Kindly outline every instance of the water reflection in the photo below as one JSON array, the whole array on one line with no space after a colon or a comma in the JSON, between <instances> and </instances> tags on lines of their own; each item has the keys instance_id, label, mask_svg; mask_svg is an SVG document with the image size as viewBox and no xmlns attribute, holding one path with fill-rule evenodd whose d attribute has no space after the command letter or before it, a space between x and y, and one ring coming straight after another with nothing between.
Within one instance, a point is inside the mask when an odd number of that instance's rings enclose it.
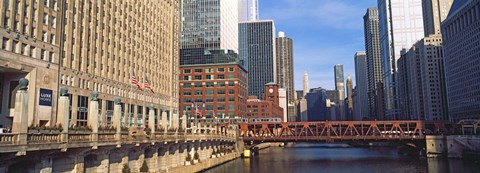
<instances>
[{"instance_id":1,"label":"water reflection","mask_svg":"<svg viewBox=\"0 0 480 173\"><path fill-rule=\"evenodd\" d=\"M376 172L401 173L405 172L426 173L439 173L478 172L480 169L480 164L476 162L465 162L461 160L430 159L398 155L396 149L386 148L354 148L342 146L307 145L302 147L297 146L293 148L271 148L261 151L259 156L253 158L239 159L233 161L215 168L205 171L209 173L221 173L225 172L234 173L245 173L249 172L274 173L303 172L301 173L320 172L336 172L340 173L363 172Z\"/></svg>"}]
</instances>

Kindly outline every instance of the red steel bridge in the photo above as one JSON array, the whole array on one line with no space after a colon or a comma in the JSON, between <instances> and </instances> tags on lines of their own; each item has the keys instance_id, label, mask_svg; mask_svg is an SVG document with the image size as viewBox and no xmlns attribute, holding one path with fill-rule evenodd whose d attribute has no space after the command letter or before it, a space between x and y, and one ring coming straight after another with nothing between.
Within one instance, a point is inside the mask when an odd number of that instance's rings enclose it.
<instances>
[{"instance_id":1,"label":"red steel bridge","mask_svg":"<svg viewBox=\"0 0 480 173\"><path fill-rule=\"evenodd\" d=\"M371 141L394 140L425 140L425 134L450 134L455 133L456 125L445 121L414 121L416 120L395 121L332 121L310 122L261 122L239 123L240 135L245 142L295 142L318 141L353 141L358 140Z\"/></svg>"}]
</instances>

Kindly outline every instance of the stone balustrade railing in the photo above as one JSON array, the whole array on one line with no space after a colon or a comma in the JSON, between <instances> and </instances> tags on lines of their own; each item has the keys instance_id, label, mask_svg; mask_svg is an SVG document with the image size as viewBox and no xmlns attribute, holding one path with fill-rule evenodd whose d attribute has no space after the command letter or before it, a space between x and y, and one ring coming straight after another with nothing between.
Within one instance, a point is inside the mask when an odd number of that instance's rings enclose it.
<instances>
[{"instance_id":1,"label":"stone balustrade railing","mask_svg":"<svg viewBox=\"0 0 480 173\"><path fill-rule=\"evenodd\" d=\"M0 145L9 145L14 144L15 138L16 140L15 135L8 133L3 133L1 134L0 135Z\"/></svg>"},{"instance_id":2,"label":"stone balustrade railing","mask_svg":"<svg viewBox=\"0 0 480 173\"><path fill-rule=\"evenodd\" d=\"M60 134L44 134L38 133L40 134L28 134L27 136L27 140L28 144L48 143L55 143L60 142L60 137L59 139Z\"/></svg>"},{"instance_id":3,"label":"stone balustrade railing","mask_svg":"<svg viewBox=\"0 0 480 173\"><path fill-rule=\"evenodd\" d=\"M83 143L87 143L96 142L96 145L111 145L111 142L132 143L155 142L185 140L203 140L212 139L235 140L236 136L232 133L221 132L214 130L207 130L195 132L196 131L163 131L161 132L157 131L152 134L148 131L138 130L133 132L131 131L123 131L119 134L113 131L100 131L97 136L90 131L79 131L73 130L68 132L68 134L56 133L28 133L27 135L26 144L36 144L40 145L59 144L70 143L68 144ZM22 145L17 139L18 134L4 133L0 135L0 147ZM68 141L62 141L62 135L67 135L66 140ZM120 138L116 137L120 134ZM116 139L120 139L120 142Z\"/></svg>"}]
</instances>

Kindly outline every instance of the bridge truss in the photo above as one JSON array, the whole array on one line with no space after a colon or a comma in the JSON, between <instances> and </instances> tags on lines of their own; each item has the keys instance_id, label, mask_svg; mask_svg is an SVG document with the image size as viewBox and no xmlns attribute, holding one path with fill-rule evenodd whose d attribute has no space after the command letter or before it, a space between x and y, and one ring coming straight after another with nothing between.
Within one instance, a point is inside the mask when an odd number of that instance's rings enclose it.
<instances>
[{"instance_id":1,"label":"bridge truss","mask_svg":"<svg viewBox=\"0 0 480 173\"><path fill-rule=\"evenodd\" d=\"M245 142L251 141L262 142L278 142L282 141L286 142L305 141L325 141L348 140L416 140L425 139L424 134L430 134L449 133L453 129L452 125L447 122L435 121L436 122L418 121L324 121L320 122L272 122L250 123L240 123L240 134Z\"/></svg>"}]
</instances>

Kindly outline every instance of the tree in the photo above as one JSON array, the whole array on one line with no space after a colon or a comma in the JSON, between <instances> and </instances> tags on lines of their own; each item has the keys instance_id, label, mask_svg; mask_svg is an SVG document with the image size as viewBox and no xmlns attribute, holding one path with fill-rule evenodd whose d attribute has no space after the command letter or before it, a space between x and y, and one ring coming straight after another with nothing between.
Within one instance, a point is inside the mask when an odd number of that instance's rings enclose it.
<instances>
[{"instance_id":1,"label":"tree","mask_svg":"<svg viewBox=\"0 0 480 173\"><path fill-rule=\"evenodd\" d=\"M142 165L140 169L140 172L148 172L149 170L148 166L145 160L144 160Z\"/></svg>"},{"instance_id":2,"label":"tree","mask_svg":"<svg viewBox=\"0 0 480 173\"><path fill-rule=\"evenodd\" d=\"M124 164L122 171L122 173L131 173L129 166L126 164Z\"/></svg>"}]
</instances>

